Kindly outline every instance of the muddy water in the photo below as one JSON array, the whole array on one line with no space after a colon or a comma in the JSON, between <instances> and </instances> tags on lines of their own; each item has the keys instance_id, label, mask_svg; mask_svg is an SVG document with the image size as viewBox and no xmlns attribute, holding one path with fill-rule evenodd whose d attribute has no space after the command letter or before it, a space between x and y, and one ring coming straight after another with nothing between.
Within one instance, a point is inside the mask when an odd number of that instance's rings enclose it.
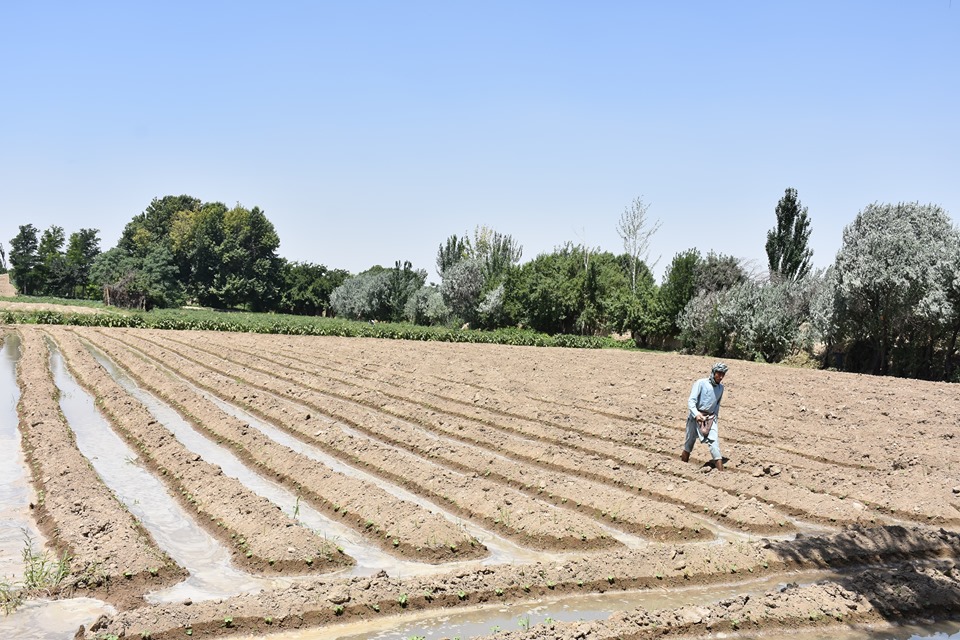
<instances>
[{"instance_id":1,"label":"muddy water","mask_svg":"<svg viewBox=\"0 0 960 640\"><path fill-rule=\"evenodd\" d=\"M189 571L190 577L184 582L163 592L177 598L210 599L269 588L277 582L256 578L236 569L231 563L229 551L197 525L193 518L170 496L161 482L140 465L137 454L113 431L104 417L98 412L91 397L78 384L67 370L61 355L54 349L51 355L51 367L56 385L61 391L61 409L75 435L78 448L90 460L100 477L135 517L139 518L159 545L175 561ZM156 594L147 599L157 599Z\"/></svg>"},{"instance_id":2,"label":"muddy water","mask_svg":"<svg viewBox=\"0 0 960 640\"><path fill-rule=\"evenodd\" d=\"M439 514L456 523L487 546L491 554L481 562L485 564L516 563L531 563L553 559L558 557L521 547L498 535L455 516L436 504L382 479L350 466L278 428L200 388L165 368L166 373L204 396L226 413L250 425L278 444L285 446L339 473L374 484L398 499L413 503ZM393 575L411 575L437 571L434 566L401 561L371 549L362 537L351 529L345 529L338 539L346 552L357 560L357 566L352 570L352 574L363 575L372 574L382 569ZM332 420L326 420L322 416L317 417L362 439L368 436ZM447 563L445 567L454 567L456 563Z\"/></svg>"},{"instance_id":3,"label":"muddy water","mask_svg":"<svg viewBox=\"0 0 960 640\"><path fill-rule=\"evenodd\" d=\"M141 387L102 353L91 348L91 352L121 386L147 408L149 412L183 444L208 462L219 466L225 475L235 478L252 491L276 504L286 513L343 548L346 553L357 560L357 566L352 570L359 575L373 575L382 569L404 575L414 575L436 571L432 565L399 561L366 542L358 532L326 517L305 503L299 502L296 495L277 483L263 477L255 472L226 448L215 443L199 432L171 407Z\"/></svg>"},{"instance_id":4,"label":"muddy water","mask_svg":"<svg viewBox=\"0 0 960 640\"><path fill-rule=\"evenodd\" d=\"M201 392L227 413L244 421L271 439L337 472L378 486L397 499L416 504L435 513L439 513L462 528L487 546L491 554L482 560L482 564L519 563L531 563L545 560L548 556L539 552L521 547L498 535L455 516L434 503L391 483L387 483L382 479L350 466L314 447L238 408L206 392ZM336 423L338 427L358 438L367 438L367 436L342 424ZM395 575L387 569L390 575Z\"/></svg>"},{"instance_id":5,"label":"muddy water","mask_svg":"<svg viewBox=\"0 0 960 640\"><path fill-rule=\"evenodd\" d=\"M71 600L51 601L40 600L26 603L12 615L0 617L0 638L23 640L67 640L72 638L81 624L87 626L94 622L101 614L114 615L117 611L112 607L100 601L86 598L76 598Z\"/></svg>"},{"instance_id":6,"label":"muddy water","mask_svg":"<svg viewBox=\"0 0 960 640\"><path fill-rule=\"evenodd\" d=\"M16 408L20 395L16 379L16 361L19 356L20 339L15 335L8 335L0 352L0 579L13 583L21 578L23 571L22 553L26 534L30 536L35 551L41 551L46 540L37 529L29 510L29 504L36 499L33 487L29 483L29 472L22 453ZM81 623L88 625L100 615L116 613L114 608L101 601L85 598L54 602L37 600L26 602L12 614L0 616L0 638L13 638L29 640L58 640L71 638Z\"/></svg>"},{"instance_id":7,"label":"muddy water","mask_svg":"<svg viewBox=\"0 0 960 640\"><path fill-rule=\"evenodd\" d=\"M16 362L19 356L20 337L12 334L7 336L0 351L0 578L12 583L23 574L22 552L28 536L35 551L42 550L46 540L36 527L28 506L36 499L35 492L30 482L30 474L23 456L18 426L17 406L20 394L16 378Z\"/></svg>"},{"instance_id":8,"label":"muddy water","mask_svg":"<svg viewBox=\"0 0 960 640\"><path fill-rule=\"evenodd\" d=\"M577 596L504 606L490 606L452 611L430 612L352 623L325 628L293 631L258 637L267 640L401 640L417 637L428 639L451 638L467 639L494 634L500 631L515 631L551 623L605 619L617 611L671 609L692 605L709 605L724 599L742 595L759 595L782 588L787 580L801 584L807 584L834 577L830 572L801 572L737 584L704 586L679 589ZM717 638L731 637L770 640L788 637L792 640L960 640L960 622L947 622L921 626L870 628L834 628L826 630L775 632L755 635L718 633ZM236 640L254 640L246 636Z\"/></svg>"},{"instance_id":9,"label":"muddy water","mask_svg":"<svg viewBox=\"0 0 960 640\"><path fill-rule=\"evenodd\" d=\"M616 611L670 609L696 604L707 605L738 595L759 595L783 587L787 578L792 582L807 584L835 576L828 572L799 572L794 574L733 584L638 592L623 592L550 599L504 606L490 606L422 613L347 624L318 629L293 631L261 637L271 640L397 640L420 636L431 639L459 637L463 640L504 631L515 631L554 621L558 622L605 619ZM253 640L251 636L237 640Z\"/></svg>"}]
</instances>

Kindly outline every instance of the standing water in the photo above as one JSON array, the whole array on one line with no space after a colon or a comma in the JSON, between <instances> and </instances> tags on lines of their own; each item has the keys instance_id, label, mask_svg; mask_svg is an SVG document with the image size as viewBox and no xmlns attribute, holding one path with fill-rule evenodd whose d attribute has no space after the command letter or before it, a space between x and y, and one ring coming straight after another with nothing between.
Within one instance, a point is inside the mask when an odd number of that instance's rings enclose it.
<instances>
[{"instance_id":1,"label":"standing water","mask_svg":"<svg viewBox=\"0 0 960 640\"><path fill-rule=\"evenodd\" d=\"M55 348L50 358L54 380L61 393L60 403L61 409L75 435L78 448L90 461L103 481L136 518L140 520L160 547L176 562L191 573L180 593L196 600L209 599L257 591L272 585L272 581L257 578L235 568L232 564L229 551L196 523L193 517L184 510L155 476L140 465L137 454L113 430L96 408L93 399L79 385L67 370L62 356Z\"/></svg>"},{"instance_id":2,"label":"standing water","mask_svg":"<svg viewBox=\"0 0 960 640\"><path fill-rule=\"evenodd\" d=\"M44 539L36 527L28 507L35 499L35 492L29 482L30 475L22 452L20 433L18 429L17 405L20 395L16 379L16 363L19 356L19 337L14 334L8 334L0 351L0 579L13 583L13 576L20 576L24 569L22 554L27 538L32 541L33 549L39 551L43 547Z\"/></svg>"},{"instance_id":3,"label":"standing water","mask_svg":"<svg viewBox=\"0 0 960 640\"><path fill-rule=\"evenodd\" d=\"M28 537L35 553L43 553L45 540L37 528L28 506L36 499L22 450L17 409L20 393L16 378L16 364L19 357L20 339L16 334L8 334L0 351L0 580L14 585L19 582L24 571L23 552ZM102 614L115 612L113 607L94 599L79 598L54 602L41 600L26 602L11 614L0 616L0 638L14 638L26 640L64 640L72 638L80 624L89 624Z\"/></svg>"}]
</instances>

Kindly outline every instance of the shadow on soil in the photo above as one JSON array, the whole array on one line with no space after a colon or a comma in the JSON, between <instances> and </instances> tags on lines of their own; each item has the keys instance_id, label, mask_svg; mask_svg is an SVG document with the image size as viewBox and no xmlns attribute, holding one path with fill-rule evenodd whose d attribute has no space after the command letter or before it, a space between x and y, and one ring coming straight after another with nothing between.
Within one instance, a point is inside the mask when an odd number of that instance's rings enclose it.
<instances>
[{"instance_id":1,"label":"shadow on soil","mask_svg":"<svg viewBox=\"0 0 960 640\"><path fill-rule=\"evenodd\" d=\"M807 537L800 535L792 542L771 544L785 560L836 571L837 577L831 581L866 599L883 619L892 624L954 620L960 616L960 569L956 568L960 550L960 534L942 529L938 531L894 526L865 529L854 528L835 536ZM858 637L890 638L890 631L870 631L858 630Z\"/></svg>"}]
</instances>

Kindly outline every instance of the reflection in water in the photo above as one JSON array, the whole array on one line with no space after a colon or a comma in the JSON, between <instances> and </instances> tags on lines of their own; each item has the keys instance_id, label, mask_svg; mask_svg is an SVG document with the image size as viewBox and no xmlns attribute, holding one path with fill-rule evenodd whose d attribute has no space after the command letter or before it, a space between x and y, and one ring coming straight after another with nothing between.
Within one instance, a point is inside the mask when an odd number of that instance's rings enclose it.
<instances>
[{"instance_id":1,"label":"reflection in water","mask_svg":"<svg viewBox=\"0 0 960 640\"><path fill-rule=\"evenodd\" d=\"M17 412L20 394L16 379L16 362L19 355L20 339L16 334L8 334L0 351L0 579L14 582L23 572L22 553L27 535L32 540L34 551L43 549L44 538L38 530L30 513L29 506L35 499L35 491L29 482L30 476L22 451Z\"/></svg>"},{"instance_id":2,"label":"reflection in water","mask_svg":"<svg viewBox=\"0 0 960 640\"><path fill-rule=\"evenodd\" d=\"M235 568L231 563L229 551L199 526L189 514L168 494L165 486L154 476L140 465L137 454L113 431L106 420L97 410L92 399L78 384L66 369L62 356L54 349L50 359L56 385L61 390L60 407L75 435L78 448L91 462L103 481L136 518L140 520L160 547L176 562L188 570L191 576L179 586L179 597L190 597L196 600L217 598L245 592L254 592L270 586L273 582L255 578Z\"/></svg>"}]
</instances>

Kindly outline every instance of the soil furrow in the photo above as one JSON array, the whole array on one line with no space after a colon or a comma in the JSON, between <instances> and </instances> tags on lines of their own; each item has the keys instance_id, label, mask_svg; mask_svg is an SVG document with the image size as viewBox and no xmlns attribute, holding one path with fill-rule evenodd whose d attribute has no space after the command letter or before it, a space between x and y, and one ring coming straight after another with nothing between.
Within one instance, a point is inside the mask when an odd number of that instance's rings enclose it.
<instances>
[{"instance_id":1,"label":"soil furrow","mask_svg":"<svg viewBox=\"0 0 960 640\"><path fill-rule=\"evenodd\" d=\"M129 396L92 357L81 344L73 332L59 327L47 329L60 346L62 354L76 379L96 397L98 405L116 429L129 444L141 452L146 463L168 487L172 495L197 515L198 522L231 550L232 558L237 565L261 573L310 573L336 570L350 563L331 544L289 518L275 505L251 492L237 480L223 475L219 468L206 462L185 448L170 432L157 422L144 406Z\"/></svg>"},{"instance_id":2,"label":"soil furrow","mask_svg":"<svg viewBox=\"0 0 960 640\"><path fill-rule=\"evenodd\" d=\"M667 450L673 454L680 444L676 428L663 427L662 423L682 424L686 412L679 406L671 411L646 411L640 416L638 411L619 411L579 402L568 401L569 395L546 395L540 390L537 395L527 394L524 405L501 408L505 390L501 388L468 385L475 390L464 395L464 389L450 389L449 380L439 376L427 375L438 384L446 384L451 395L443 395L429 391L425 392L475 410L482 405L482 409L507 417L540 422L548 426L564 428L564 424L590 425L598 416L626 423L635 430L639 422L644 437L648 437L653 430L665 442L660 448L648 447L651 451ZM784 446L777 442L769 442L769 433L748 429L739 420L724 429L725 443L760 447L770 463L785 463L828 467L836 465L853 468L870 467L861 463L853 463L845 458L839 460ZM358 374L357 364L343 361L344 369L328 368L353 377L370 379L401 387L401 384ZM404 384L422 391L421 375L399 378ZM556 414L552 421L548 416L559 408L563 408L563 414ZM326 367L322 362L301 360L319 367ZM476 391L488 392L490 396L479 398ZM309 354L310 350L294 350L299 354ZM628 439L618 438L629 444L638 444ZM363 366L369 372L371 367Z\"/></svg>"},{"instance_id":3,"label":"soil furrow","mask_svg":"<svg viewBox=\"0 0 960 640\"><path fill-rule=\"evenodd\" d=\"M390 415L400 419L387 422L369 421L352 424L369 435L429 459L440 460L455 470L468 473L475 473L560 505L573 506L596 518L605 519L612 526L645 537L658 540L685 540L706 539L711 535L700 519L693 517L682 508L618 488L544 469L521 469L512 458L535 464L544 446L514 437L488 438L467 435L473 432L490 431L484 427L459 422L451 425L437 422L432 414L415 425L404 419L413 417L413 412L402 414L389 410ZM472 445L465 445L443 439L424 439L420 427L425 427L461 442L468 441ZM768 518L766 525L753 530L768 532L779 530L775 519ZM512 510L505 508L498 514L498 521L509 522ZM309 389L327 394L307 380L299 383ZM275 367L272 374L291 379ZM344 412L327 407L342 417ZM733 507L722 504L725 513ZM392 398L395 403L403 403L400 398Z\"/></svg>"},{"instance_id":4,"label":"soil furrow","mask_svg":"<svg viewBox=\"0 0 960 640\"><path fill-rule=\"evenodd\" d=\"M140 599L145 591L165 587L180 581L187 574L159 548L148 533L102 482L89 462L76 447L73 435L60 410L58 402L59 392L52 379L49 364L50 353L38 329L24 327L19 331L22 338L18 372L21 394L18 410L24 451L38 497L34 510L39 528L48 538L60 557L65 553L69 558L69 575L61 585L65 593L103 598L119 606L128 606Z\"/></svg>"},{"instance_id":5,"label":"soil furrow","mask_svg":"<svg viewBox=\"0 0 960 640\"><path fill-rule=\"evenodd\" d=\"M320 426L311 413L324 413L324 400L275 382L271 375L260 374L221 360L222 369L210 363L214 356L201 351L191 354L195 349L179 344L175 347L163 341L163 336L154 332L123 332L121 339L178 370L185 378L229 402L240 405L289 432L352 464L362 467L419 494L439 500L444 508L477 522L486 528L515 541L539 549L594 549L619 545L588 518L475 476L455 472L369 438L360 438L345 432L335 423ZM330 419L358 423L383 418L376 415L363 415L355 412L352 416L331 415ZM500 518L504 508L512 511L509 523ZM296 403L270 396L276 393L291 398ZM310 400L309 409L302 407Z\"/></svg>"},{"instance_id":6,"label":"soil furrow","mask_svg":"<svg viewBox=\"0 0 960 640\"><path fill-rule=\"evenodd\" d=\"M726 475L710 480L711 485L737 497L755 498L775 506L788 514L824 524L864 522L881 517L862 506L849 510L839 497L823 494L814 494L807 488L790 484L785 478L777 481ZM457 414L458 419L469 420L511 434L558 446L559 457L553 457L553 465L562 465L564 458L576 458L583 455L601 455L614 461L614 465L624 464L645 470L666 470L684 479L704 481L688 468L676 463L651 463L646 456L635 447L592 435L585 435L579 430L550 427L539 422L519 421L492 423L486 420ZM422 426L434 429L440 428L461 440L465 437L462 425L458 424L452 429L443 426L441 420L431 419L438 408L415 405L411 408L407 402L396 398L378 399L356 387L340 385L325 378L322 386L312 382L313 377L303 372L294 376L275 367L270 370L273 375L327 396L326 404L347 402L360 404L391 416L416 421ZM241 354L228 358L200 349L206 356L223 359L250 370L267 373L261 360ZM751 513L750 520L759 517L768 521L761 525L763 531L774 531L773 518ZM729 515L715 504L707 509L715 515ZM739 527L748 521L745 517L728 519ZM169 336L167 342L178 344L183 348L191 348ZM594 471L591 477L601 481L609 479ZM515 451L516 447L503 444L499 447L505 451ZM669 484L655 483L655 487L677 486L675 481ZM651 490L646 481L641 487ZM366 424L374 424L377 420L367 420ZM350 412L349 407L339 411ZM483 444L478 439L473 444ZM406 412L401 405L408 405ZM749 508L756 504L744 504ZM539 460L547 459L541 454Z\"/></svg>"},{"instance_id":7,"label":"soil furrow","mask_svg":"<svg viewBox=\"0 0 960 640\"><path fill-rule=\"evenodd\" d=\"M372 544L401 557L434 562L475 558L485 555L486 549L477 541L471 539L455 524L415 504L397 500L378 486L333 471L299 453L276 443L249 425L225 413L211 401L159 370L153 362L137 356L104 333L79 331L80 335L91 340L143 386L172 405L218 441L229 447L243 459L300 495L315 508L353 527Z\"/></svg>"},{"instance_id":8,"label":"soil furrow","mask_svg":"<svg viewBox=\"0 0 960 640\"><path fill-rule=\"evenodd\" d=\"M617 553L606 552L589 558L528 566L502 566L453 571L430 578L395 579L386 575L297 585L284 590L252 596L240 596L220 602L166 605L122 612L86 634L87 640L99 633L125 634L129 638L148 630L154 639L182 637L188 628L196 637L224 634L224 620L230 618L230 628L238 633L258 634L287 629L324 625L361 618L371 619L412 610L536 600L554 594L617 592L630 589L660 589L692 584L708 584L799 569L857 567L869 563L908 563L883 570L849 571L850 578L837 578L838 583L862 595L877 609L868 619L880 622L897 605L909 610L948 613L960 611L960 589L952 561L937 563L938 558L957 558L960 553L960 537L950 532L894 527L853 530L827 536L777 543L766 542L713 545L660 546ZM701 612L701 622L686 626L673 624L658 627L659 635L680 636L695 630L700 634L733 629L732 620L747 621L731 615L710 625L711 612ZM789 614L786 608L769 616L751 614L749 627L760 631L780 627L779 614ZM905 590L894 590L899 574L921 573L935 569L926 587L915 581ZM780 591L756 598L762 609L775 610L784 602ZM810 604L818 610L847 601L835 593ZM879 588L872 588L857 577L888 573ZM722 603L715 611L736 614L747 601L741 597L732 608ZM563 634L543 636L553 638L593 637ZM919 592L929 598L916 598Z\"/></svg>"},{"instance_id":9,"label":"soil furrow","mask_svg":"<svg viewBox=\"0 0 960 640\"><path fill-rule=\"evenodd\" d=\"M871 465L849 464L850 472L841 475L838 469L825 463L826 458L815 456L792 460L779 450L771 454L767 448L740 445L736 449L736 455L744 470L757 477L767 474L782 475L777 483L798 486L800 491L829 496L826 506L846 499L860 505L853 508L859 511L862 506L891 513L897 518L942 524L960 521L960 512L946 502L930 501L917 505L915 486L917 482L933 487L951 481L948 477L932 472L913 461L912 467L923 472L923 477L899 478L896 488L886 481L881 487L870 475ZM562 422L579 425L575 428L559 425L560 420L549 421L538 418L533 421L565 431L571 429L586 434L644 449L653 453L661 453L664 447L677 444L661 432L663 427L634 421L630 429L623 435L608 425L593 426L588 415L562 415ZM473 405L474 401L454 400L464 407L473 406L471 416L437 404L436 399L414 400L431 409L497 426L504 426L483 415L488 407ZM352 378L373 378L357 373L350 375L306 356L313 350L301 348L297 357L263 354L264 359L290 366L290 360ZM835 508L832 513L819 514L810 519L823 523L838 521ZM403 402L404 397L377 389L373 389ZM428 398L447 397L428 392L417 392ZM650 443L651 434L660 438L660 446ZM360 384L337 378L338 382L356 387ZM378 381L379 384L400 388L399 384ZM309 374L311 369L294 365L299 370ZM802 513L788 508L790 513L804 517ZM853 521L864 521L863 514L859 514ZM876 513L866 517L876 520ZM340 395L351 395L347 389ZM824 505L823 498L815 502ZM670 459L676 453L670 450ZM756 496L766 499L770 496ZM419 384L407 382L412 386Z\"/></svg>"}]
</instances>

